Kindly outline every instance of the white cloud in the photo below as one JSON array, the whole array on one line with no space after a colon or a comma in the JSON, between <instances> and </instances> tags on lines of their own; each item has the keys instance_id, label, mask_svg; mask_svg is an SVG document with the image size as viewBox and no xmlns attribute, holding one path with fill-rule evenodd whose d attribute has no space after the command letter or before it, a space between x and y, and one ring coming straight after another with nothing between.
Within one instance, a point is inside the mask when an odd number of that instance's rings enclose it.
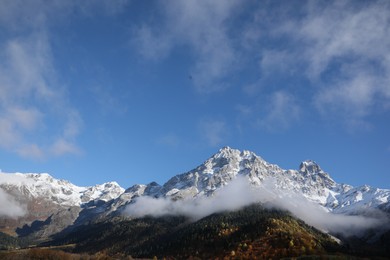
<instances>
[{"instance_id":1,"label":"white cloud","mask_svg":"<svg viewBox=\"0 0 390 260\"><path fill-rule=\"evenodd\" d=\"M59 155L66 152L73 153L77 150L74 141L79 132L82 122L78 113L67 101L65 87L57 82L57 75L53 63L53 59L49 37L49 31L46 26L49 7L40 1L30 2L24 6L20 1L10 1L1 6L0 13L8 12L6 17L0 20L0 26L5 27L12 32L10 37L6 38L0 43L2 48L0 52L1 59L0 64L0 121L2 125L0 133L1 142L0 147L8 151L13 152L23 157L38 159L43 159L53 155ZM68 149L62 149L62 153L54 152L51 146L58 147L59 140L68 144ZM28 23L22 19L16 19L21 12L31 18ZM39 5L43 5L41 11ZM28 30L27 34L23 29Z\"/></svg>"},{"instance_id":2,"label":"white cloud","mask_svg":"<svg viewBox=\"0 0 390 260\"><path fill-rule=\"evenodd\" d=\"M172 41L169 36L157 31L151 31L154 29L144 24L134 30L133 33L136 37L132 40L134 45L135 45L139 52L145 59L153 61L158 61L166 57L169 53L173 45Z\"/></svg>"},{"instance_id":3,"label":"white cloud","mask_svg":"<svg viewBox=\"0 0 390 260\"><path fill-rule=\"evenodd\" d=\"M41 160L45 159L46 156L45 151L43 151L41 147L40 147L36 144L22 143L24 144L20 144L20 146L16 148L16 153L21 156L23 157L37 160Z\"/></svg>"},{"instance_id":4,"label":"white cloud","mask_svg":"<svg viewBox=\"0 0 390 260\"><path fill-rule=\"evenodd\" d=\"M192 198L181 200L173 201L168 198L161 198L157 199L144 196L137 198L136 202L128 205L124 213L132 216L141 217L145 215L159 216L168 215L183 215L191 217L195 219L199 219L213 213L228 210L236 210L246 205L253 203L258 200L253 195L253 190L250 186L246 178L237 178L223 188L219 190L211 197L206 197Z\"/></svg>"},{"instance_id":5,"label":"white cloud","mask_svg":"<svg viewBox=\"0 0 390 260\"><path fill-rule=\"evenodd\" d=\"M0 138L2 139L1 146L4 148L8 148L12 146L20 138L18 133L14 131L13 126L13 122L10 121L4 118L0 118L0 126L1 124L0 131Z\"/></svg>"},{"instance_id":6,"label":"white cloud","mask_svg":"<svg viewBox=\"0 0 390 260\"><path fill-rule=\"evenodd\" d=\"M14 39L7 41L1 55L5 57L0 64L0 87L1 91L0 106L0 120L3 126L0 132L0 139L7 140L0 144L2 148L26 157L43 159L48 156L63 154L57 152L53 154L50 146L58 147L57 141L50 145L50 139L60 139L64 143L68 143L68 147L75 147L74 139L79 133L82 121L77 112L65 102L67 98L62 86L56 82L56 74L53 69L50 45L45 33L37 33L23 38ZM51 121L62 121L62 130L51 127ZM39 137L43 132L48 139L42 141ZM72 153L78 149L68 149L61 151Z\"/></svg>"},{"instance_id":7,"label":"white cloud","mask_svg":"<svg viewBox=\"0 0 390 260\"><path fill-rule=\"evenodd\" d=\"M72 142L63 138L59 138L59 139L55 141L49 149L50 153L56 156L60 156L66 154L80 154L81 152L80 148Z\"/></svg>"},{"instance_id":8,"label":"white cloud","mask_svg":"<svg viewBox=\"0 0 390 260\"><path fill-rule=\"evenodd\" d=\"M373 1L369 4L360 6L353 1L347 1L328 4L324 9L319 7L308 10L308 16L300 22L300 28L295 32L307 42L311 42L304 47L309 47L304 54L311 64L309 73L313 76L321 74L330 66L334 59L340 58L347 58L351 55L359 61L365 62L371 59L382 59L382 55L389 52L388 45L390 38L388 34L389 16L389 4L383 1Z\"/></svg>"},{"instance_id":9,"label":"white cloud","mask_svg":"<svg viewBox=\"0 0 390 260\"><path fill-rule=\"evenodd\" d=\"M77 110L71 109L68 112L67 110L65 116L64 114L66 124L64 124L62 136L66 139L72 139L77 136L78 136L81 131L83 125L83 121L80 115Z\"/></svg>"},{"instance_id":10,"label":"white cloud","mask_svg":"<svg viewBox=\"0 0 390 260\"><path fill-rule=\"evenodd\" d=\"M15 125L23 129L28 129L26 130L34 129L36 128L38 123L42 120L42 113L35 108L25 109L27 108L15 107L10 107L7 112L9 119L13 121Z\"/></svg>"},{"instance_id":11,"label":"white cloud","mask_svg":"<svg viewBox=\"0 0 390 260\"><path fill-rule=\"evenodd\" d=\"M140 24L133 31L133 43L143 57L156 61L165 59L177 48L190 48L188 60L192 63L190 74L194 85L199 92L208 93L225 89L240 69L252 63L257 63L259 69L258 78L243 88L250 96L258 97L268 91L265 87L268 80L294 79L293 84L298 84L301 91L307 86L307 91L300 92L306 99L309 107L314 108L327 119L337 118L342 122L363 122L377 110L384 111L390 108L390 55L388 47L390 43L390 5L385 1L372 1L368 3L359 3L352 1L317 3L307 2L302 5L289 4L281 6L264 3L249 4L236 1L170 1L159 8L154 14L154 19L145 19L146 23ZM263 120L280 128L286 129L299 118L300 113L295 101L299 98L290 92L289 100L292 111L292 120L285 116L281 121L282 113L269 109L270 114ZM276 91L283 91L284 86L277 82ZM241 25L240 30L232 26L233 21ZM245 11L245 18L238 19ZM274 102L270 107L279 105Z\"/></svg>"},{"instance_id":12,"label":"white cloud","mask_svg":"<svg viewBox=\"0 0 390 260\"><path fill-rule=\"evenodd\" d=\"M222 144L225 140L228 134L227 126L225 122L220 120L205 119L200 121L199 126L200 133L210 146L218 146Z\"/></svg>"},{"instance_id":13,"label":"white cloud","mask_svg":"<svg viewBox=\"0 0 390 260\"><path fill-rule=\"evenodd\" d=\"M232 71L236 70L235 64L239 57L229 36L227 22L232 16L238 1L184 1L176 0L163 3L160 9L163 22L158 24L145 24L141 25L135 30L133 42L138 49L141 55L148 59L156 60L164 58L169 55L170 51L176 47L185 46L190 48L196 53L193 55L194 65L191 72L195 87L200 92L208 93L220 90L226 87L224 80Z\"/></svg>"},{"instance_id":14,"label":"white cloud","mask_svg":"<svg viewBox=\"0 0 390 260\"><path fill-rule=\"evenodd\" d=\"M336 214L326 211L318 205L310 202L300 195L294 194L282 194L282 196L274 197L270 204L275 206L275 207L287 210L297 217L303 220L308 224L325 231L348 236L353 235L359 235L363 231L370 228L377 228L384 224L388 221L384 215L378 215L378 217L368 217L361 215L352 215ZM275 196L278 191L271 191Z\"/></svg>"},{"instance_id":15,"label":"white cloud","mask_svg":"<svg viewBox=\"0 0 390 260\"><path fill-rule=\"evenodd\" d=\"M341 2L330 2L323 5L307 5L305 10L306 14L301 19L290 19L277 28L278 34L288 36L296 45L290 51L292 57L300 57L306 64L306 75L317 88L313 97L317 107L322 113L326 113L354 121L361 121L378 109L382 111L390 102L389 90L390 86L390 67L388 62L390 55L390 4L386 1L371 1L363 4L355 1L343 1Z\"/></svg>"},{"instance_id":16,"label":"white cloud","mask_svg":"<svg viewBox=\"0 0 390 260\"><path fill-rule=\"evenodd\" d=\"M365 117L369 116L374 110L376 105L375 100L382 98L380 97L374 97L378 94L377 89L380 83L378 82L376 77L368 74L364 71L362 71L357 75L349 75L345 72L345 78L336 80L333 84L320 90L314 98L314 103L320 113L326 116L341 117L345 123L345 126L351 130L364 126L364 128L370 127L365 122Z\"/></svg>"},{"instance_id":17,"label":"white cloud","mask_svg":"<svg viewBox=\"0 0 390 260\"><path fill-rule=\"evenodd\" d=\"M257 4L257 9L249 13L247 22L243 28L241 45L246 49L248 54L259 57L259 72L257 80L252 84L248 84L243 90L252 96L261 96L268 90L262 87L268 83L282 79L288 83L292 82L300 88L299 94L307 99L307 106L317 109L312 111L322 115L324 119L334 120L351 128L369 127L370 116L376 113L387 112L390 106L390 3L386 1L380 1L360 2L347 0L343 1L313 2L309 1L299 6L292 3L281 6L272 6L266 3ZM285 86L278 82L273 87L282 90Z\"/></svg>"},{"instance_id":18,"label":"white cloud","mask_svg":"<svg viewBox=\"0 0 390 260\"><path fill-rule=\"evenodd\" d=\"M1 204L0 211L0 216L15 218L23 216L26 214L27 210L25 205L22 205L18 202L1 188L0 189L0 206Z\"/></svg>"},{"instance_id":19,"label":"white cloud","mask_svg":"<svg viewBox=\"0 0 390 260\"><path fill-rule=\"evenodd\" d=\"M327 119L338 118L342 122L347 121L347 125L365 125L364 121L377 110L384 111L390 107L390 53L388 47L390 43L390 4L385 1L373 1L364 4L351 1L315 3L308 2L298 7L294 4L272 7L265 3L257 3L257 10L248 10L241 32L232 32L231 23L248 5L235 1L171 1L163 6L156 15L162 22L158 24L153 22L139 25L134 31L134 43L141 55L148 59L159 60L166 58L177 47L189 47L193 52L191 73L194 85L198 91L207 93L224 89L229 86L229 80L239 69L244 62L252 61L258 57L259 75L254 84L247 84L244 90L252 96L263 95L266 89L262 88L269 78L299 79L298 84L308 84L308 90L301 94L307 95L308 105L318 109L317 111ZM260 124L276 125L276 128L285 129L299 119L300 110L295 101L298 97L290 93L288 102L292 115L292 119L279 112L284 108L275 100L268 105L280 110L269 109L270 114ZM285 98L278 94L274 98Z\"/></svg>"},{"instance_id":20,"label":"white cloud","mask_svg":"<svg viewBox=\"0 0 390 260\"><path fill-rule=\"evenodd\" d=\"M9 103L14 101L17 99L25 99L29 97L33 97L45 101L51 99L57 95L48 85L48 79L53 77L50 50L46 34L41 32L25 37L16 39L12 39L5 42L3 52L1 53L4 58L1 64L0 70L1 68L0 74L2 94L1 101L4 103Z\"/></svg>"},{"instance_id":21,"label":"white cloud","mask_svg":"<svg viewBox=\"0 0 390 260\"><path fill-rule=\"evenodd\" d=\"M276 76L281 74L291 76L295 73L298 67L300 60L299 58L285 50L280 51L278 50L263 50L260 64L261 72L263 73L263 77L272 76Z\"/></svg>"},{"instance_id":22,"label":"white cloud","mask_svg":"<svg viewBox=\"0 0 390 260\"><path fill-rule=\"evenodd\" d=\"M269 131L282 131L287 129L294 123L299 119L301 113L301 109L294 98L295 97L284 91L277 91L270 96L267 104L265 117L259 120L259 123L261 127Z\"/></svg>"},{"instance_id":23,"label":"white cloud","mask_svg":"<svg viewBox=\"0 0 390 260\"><path fill-rule=\"evenodd\" d=\"M4 32L4 37L0 43L0 122L2 126L0 130L1 148L24 157L43 159L52 156L59 156L65 154L80 154L80 149L76 143L76 138L80 133L83 125L83 121L79 113L69 102L67 92L67 87L58 82L58 76L55 66L55 58L52 53L50 37L52 27L69 21L74 14L87 16L102 15L114 15L123 11L128 2L124 0L114 1L107 0L99 1L55 1L34 0L30 1L12 0L4 0L0 6L0 27Z\"/></svg>"}]
</instances>

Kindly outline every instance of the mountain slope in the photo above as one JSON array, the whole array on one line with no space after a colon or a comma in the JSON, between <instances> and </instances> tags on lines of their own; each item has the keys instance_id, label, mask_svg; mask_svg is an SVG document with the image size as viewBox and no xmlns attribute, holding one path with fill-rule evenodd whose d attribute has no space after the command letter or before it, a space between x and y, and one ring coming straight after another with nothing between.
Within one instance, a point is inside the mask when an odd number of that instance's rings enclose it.
<instances>
[{"instance_id":1,"label":"mountain slope","mask_svg":"<svg viewBox=\"0 0 390 260\"><path fill-rule=\"evenodd\" d=\"M139 258L165 257L169 259L187 259L193 257L204 259L220 258L234 256L240 258L253 259L255 256L259 258L276 258L306 254L319 255L342 251L341 247L329 236L311 227L281 211L267 209L258 204L254 204L237 211L217 213L194 222L189 221L189 219L179 216L169 216L157 218L145 217L133 220L115 221L110 221L87 226L81 226L66 236L48 245L69 244L76 244L75 253L95 253L104 251L111 255L124 254Z\"/></svg>"},{"instance_id":2,"label":"mountain slope","mask_svg":"<svg viewBox=\"0 0 390 260\"><path fill-rule=\"evenodd\" d=\"M173 210L186 204L187 212L200 211L204 201L209 204L218 203L217 207L211 205L211 211L206 211L208 214L225 210L237 209L257 201L274 204L279 201L299 209L307 207L302 201L317 205L323 213L329 212L340 215L359 215L352 219L355 226L367 219L358 219L361 214L388 219L388 214L390 207L390 190L373 188L369 186L354 187L336 182L313 161L302 161L298 170L285 170L274 164L269 163L251 151L240 151L226 146L199 166L188 172L174 176L163 185L152 182L146 185L138 184L125 190L114 182L88 187L79 187L67 181L56 179L47 174L12 174L0 173L0 200L7 202L10 207L6 210L0 210L0 230L9 234L30 237L35 240L44 240L62 231L71 232L79 226L103 222L118 217L129 219L140 216L132 215L129 209L144 199L148 199L152 206L145 203L144 207L152 208L152 212L159 210L155 206L164 207L167 214L178 214ZM252 186L242 186L233 194L229 194L227 188L233 188L237 179L242 179ZM267 201L264 197L255 198L251 187L258 191L267 192ZM228 205L238 200L240 204L233 208ZM342 226L340 218L335 217L329 221L338 220ZM222 195L228 199L218 200ZM155 204L163 201L163 206ZM198 208L189 208L193 204Z\"/></svg>"}]
</instances>

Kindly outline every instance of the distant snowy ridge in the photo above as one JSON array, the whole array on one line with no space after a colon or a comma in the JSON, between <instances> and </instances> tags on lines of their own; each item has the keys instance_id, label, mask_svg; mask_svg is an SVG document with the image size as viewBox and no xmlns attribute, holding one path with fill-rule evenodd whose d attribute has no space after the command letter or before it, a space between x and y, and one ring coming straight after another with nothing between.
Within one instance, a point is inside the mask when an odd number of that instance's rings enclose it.
<instances>
[{"instance_id":1,"label":"distant snowy ridge","mask_svg":"<svg viewBox=\"0 0 390 260\"><path fill-rule=\"evenodd\" d=\"M15 197L19 197L23 196L27 199L36 199L38 198L50 200L53 202L62 206L80 206L85 203L95 200L99 200L108 201L116 198L125 191L115 181L89 187L79 187L65 180L59 180L46 173L16 173L12 174L8 173L0 172L0 187Z\"/></svg>"}]
</instances>

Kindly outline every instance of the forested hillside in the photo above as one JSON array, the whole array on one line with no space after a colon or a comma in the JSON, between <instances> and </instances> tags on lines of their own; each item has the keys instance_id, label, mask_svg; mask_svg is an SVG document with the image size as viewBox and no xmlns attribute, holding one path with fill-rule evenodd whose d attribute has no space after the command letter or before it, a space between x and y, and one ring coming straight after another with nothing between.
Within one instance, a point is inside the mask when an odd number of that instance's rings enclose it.
<instances>
[{"instance_id":1,"label":"forested hillside","mask_svg":"<svg viewBox=\"0 0 390 260\"><path fill-rule=\"evenodd\" d=\"M139 258L165 257L172 258L185 258L194 257L207 258L236 256L245 258L262 257L268 258L307 255L322 255L331 253L342 252L342 248L329 236L311 227L282 211L266 209L259 205L253 205L238 211L214 214L192 223L188 218L168 216L159 218L147 217L131 220L118 220L81 227L75 231L61 238L57 238L51 245L76 244L74 252L94 254L101 251L105 251L110 255L121 253Z\"/></svg>"}]
</instances>

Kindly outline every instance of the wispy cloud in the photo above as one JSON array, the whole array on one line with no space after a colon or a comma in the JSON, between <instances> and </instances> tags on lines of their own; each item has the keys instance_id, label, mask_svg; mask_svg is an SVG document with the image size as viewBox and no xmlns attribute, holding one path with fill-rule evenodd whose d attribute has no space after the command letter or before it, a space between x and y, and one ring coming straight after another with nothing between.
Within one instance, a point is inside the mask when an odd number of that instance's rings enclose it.
<instances>
[{"instance_id":1,"label":"wispy cloud","mask_svg":"<svg viewBox=\"0 0 390 260\"><path fill-rule=\"evenodd\" d=\"M239 57L229 37L229 32L227 24L233 13L239 1L179 1L175 0L167 3L163 3L158 14L162 19L162 23L148 24L139 25L134 31L134 36L133 43L137 48L142 56L148 59L157 60L167 57L174 48L184 46L190 48L196 53L193 55L194 63L190 73L192 76L195 87L199 92L208 93L217 91L226 88L227 84L224 80L229 74L236 69L235 64Z\"/></svg>"},{"instance_id":2,"label":"wispy cloud","mask_svg":"<svg viewBox=\"0 0 390 260\"><path fill-rule=\"evenodd\" d=\"M285 89L290 81L298 82L300 90L290 94L296 100L304 96L311 111L318 113L326 120L335 120L349 128L369 127L370 114L388 112L390 101L390 51L388 47L390 43L390 4L385 1L373 1L367 2L345 1L315 3L308 1L299 6L293 3L279 6L263 3L257 5L257 10L250 13L248 21L243 29L241 45L252 54L257 51L259 55L259 72L258 79L252 84L248 84L243 90L252 96L263 96L270 80L272 82L281 78L285 81L284 85L278 81L272 89Z\"/></svg>"},{"instance_id":3,"label":"wispy cloud","mask_svg":"<svg viewBox=\"0 0 390 260\"><path fill-rule=\"evenodd\" d=\"M295 45L290 51L294 58L299 53L301 58L306 64L304 73L318 89L313 96L313 101L322 114L332 114L353 121L363 121L376 110L381 110L390 103L390 68L389 63L390 51L388 47L390 43L389 29L390 23L390 4L385 1L372 1L368 3L364 3L353 1L343 1L339 2L329 2L323 5L306 5L305 14L302 18L291 19L276 27L276 31L281 35L288 36Z\"/></svg>"},{"instance_id":4,"label":"wispy cloud","mask_svg":"<svg viewBox=\"0 0 390 260\"><path fill-rule=\"evenodd\" d=\"M355 71L352 73L359 73L356 75L348 75L344 78L335 80L334 84L320 90L314 98L314 103L319 112L326 117L341 118L348 130L352 131L365 129L369 129L370 125L366 121L366 117L372 114L375 107L377 105L376 100L381 102L382 97L376 96L378 93L376 89L378 85L377 78L367 74L365 70L359 72Z\"/></svg>"},{"instance_id":5,"label":"wispy cloud","mask_svg":"<svg viewBox=\"0 0 390 260\"><path fill-rule=\"evenodd\" d=\"M116 1L52 1L48 2L43 0L26 1L14 0L10 1L6 0L0 5L0 26L5 32L1 43L0 80L0 122L2 126L0 132L1 143L0 147L24 157L40 159L67 154L79 154L81 150L77 143L77 137L80 133L83 126L83 120L79 112L69 101L67 86L59 83L59 76L55 66L55 58L52 51L51 40L51 30L53 26L66 22L76 13L86 16L92 16L97 14L114 15L123 11L128 2L124 0Z\"/></svg>"},{"instance_id":6,"label":"wispy cloud","mask_svg":"<svg viewBox=\"0 0 390 260\"><path fill-rule=\"evenodd\" d=\"M271 95L268 99L265 116L259 120L259 126L269 131L283 131L287 129L294 123L299 119L301 113L301 109L296 101L294 96L284 91L277 91Z\"/></svg>"},{"instance_id":7,"label":"wispy cloud","mask_svg":"<svg viewBox=\"0 0 390 260\"><path fill-rule=\"evenodd\" d=\"M297 56L291 53L286 50L271 50L265 49L262 53L260 64L261 71L263 75L263 77L267 77L281 75L286 75L290 77L296 73L299 68L300 62L300 57Z\"/></svg>"},{"instance_id":8,"label":"wispy cloud","mask_svg":"<svg viewBox=\"0 0 390 260\"><path fill-rule=\"evenodd\" d=\"M60 155L60 153L52 154L50 148L51 144L46 141L37 141L36 137L45 132L49 135L47 140L54 139L53 144L61 140L65 140L75 146L74 139L78 134L82 122L81 118L75 119L79 113L66 103L67 98L62 86L56 82L56 73L53 68L51 50L50 45L45 32L38 32L26 37L15 39L11 39L4 43L4 48L1 55L5 57L0 64L0 84L1 88L0 109L0 119L4 126L0 132L0 138L7 141L1 143L2 148L16 153L24 157L28 157L38 159L42 159L51 155ZM59 120L54 118L60 118L63 122L62 130L52 129L50 126L50 122ZM68 112L73 110L72 115ZM66 151L71 152L70 148Z\"/></svg>"},{"instance_id":9,"label":"wispy cloud","mask_svg":"<svg viewBox=\"0 0 390 260\"><path fill-rule=\"evenodd\" d=\"M133 34L136 36L132 40L132 44L134 44L138 51L140 55L144 58L149 61L159 61L164 58L166 58L173 47L174 44L172 40L169 35L166 35L156 28L145 24L143 24L138 27L133 29Z\"/></svg>"},{"instance_id":10,"label":"wispy cloud","mask_svg":"<svg viewBox=\"0 0 390 260\"><path fill-rule=\"evenodd\" d=\"M0 21L0 26L12 32L8 38L1 42L2 49L0 54L3 58L0 63L0 120L4 126L0 132L0 138L5 141L0 144L2 148L24 157L39 159L52 155L49 148L51 145L48 140L53 139L68 139L67 133L53 133L49 123L54 116L63 119L65 129L71 124L66 115L66 111L71 109L67 103L64 88L56 80L56 72L53 65L53 60L47 27L47 8L41 1L30 2L25 5L20 1L6 1L2 5L0 13L6 14ZM42 135L44 133L48 135L46 141L34 137ZM28 16L28 21L24 20Z\"/></svg>"},{"instance_id":11,"label":"wispy cloud","mask_svg":"<svg viewBox=\"0 0 390 260\"><path fill-rule=\"evenodd\" d=\"M18 202L1 188L0 189L0 206L1 204L0 211L0 216L15 218L19 217L24 216L27 212L26 206L21 204Z\"/></svg>"},{"instance_id":12,"label":"wispy cloud","mask_svg":"<svg viewBox=\"0 0 390 260\"><path fill-rule=\"evenodd\" d=\"M50 155L51 154L56 156L60 156L66 154L80 154L82 153L80 148L73 142L64 138L58 138L49 148Z\"/></svg>"},{"instance_id":13,"label":"wispy cloud","mask_svg":"<svg viewBox=\"0 0 390 260\"><path fill-rule=\"evenodd\" d=\"M46 150L45 152L42 147L39 146L35 143L28 143L20 142L16 148L14 150L17 154L25 158L33 159L37 160L41 160L46 158L47 156Z\"/></svg>"},{"instance_id":14,"label":"wispy cloud","mask_svg":"<svg viewBox=\"0 0 390 260\"><path fill-rule=\"evenodd\" d=\"M373 1L364 4L353 1L331 2L316 4L307 2L298 7L293 4L281 6L271 6L265 3L258 3L257 7L247 13L247 19L240 21L243 25L241 32L231 31L230 21L236 18L244 4L233 1L173 1L163 6L156 14L164 22L158 23L151 22L139 25L134 29L133 43L144 58L158 61L167 58L176 47L190 48L193 62L190 73L195 87L201 93L215 92L227 88L230 77L239 71L240 64L258 59L259 75L257 80L243 88L250 96L259 97L270 90L266 88L267 80L280 78L297 80L298 84L306 84L306 91L289 92L288 96L280 93L286 92L283 85L272 86L276 92L268 105L278 110L269 109L269 114L261 120L263 125L273 125L280 129L286 129L299 119L300 111L296 103L299 98L295 93L306 96L308 105L315 112L330 120L336 119L347 127L368 126L368 117L377 111L386 111L390 106L390 56L389 52L390 4L385 1ZM292 108L290 118L282 115L288 108ZM282 99L288 100L284 108L277 102Z\"/></svg>"}]
</instances>

